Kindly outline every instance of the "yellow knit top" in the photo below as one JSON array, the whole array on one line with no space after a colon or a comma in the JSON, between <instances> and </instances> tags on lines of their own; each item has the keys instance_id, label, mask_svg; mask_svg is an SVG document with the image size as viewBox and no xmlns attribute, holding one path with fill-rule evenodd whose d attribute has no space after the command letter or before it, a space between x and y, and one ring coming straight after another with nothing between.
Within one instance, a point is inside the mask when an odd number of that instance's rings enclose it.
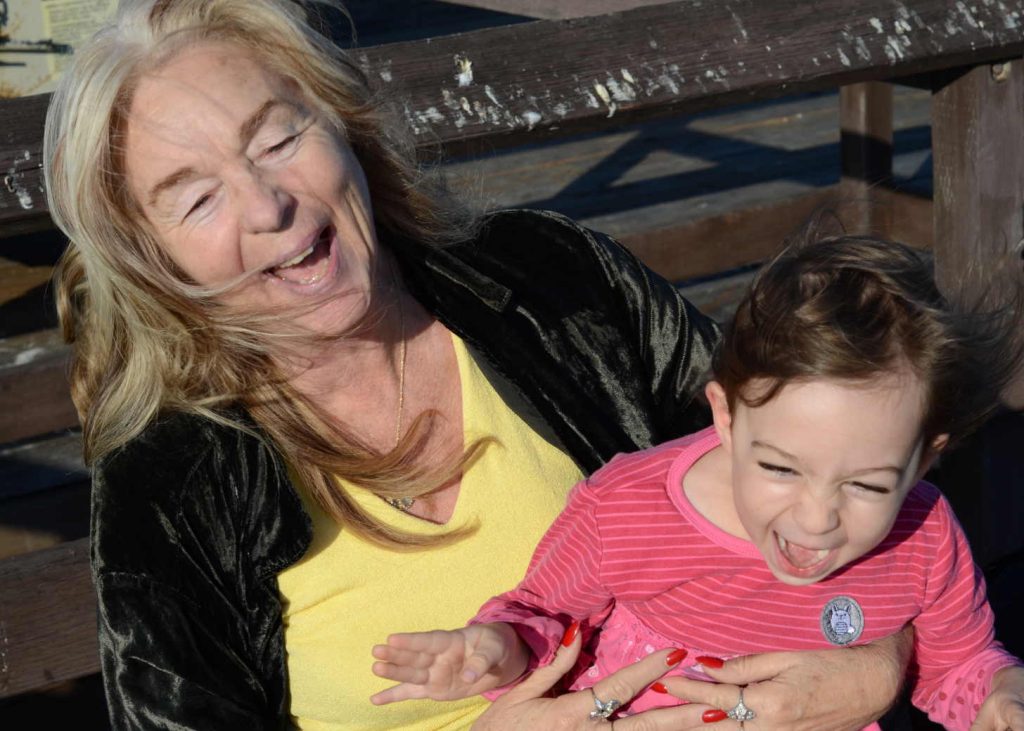
<instances>
[{"instance_id":1,"label":"yellow knit top","mask_svg":"<svg viewBox=\"0 0 1024 731\"><path fill-rule=\"evenodd\" d=\"M486 599L517 585L541 536L564 505L569 488L582 477L579 469L543 431L547 431L502 380L481 368L460 339L453 335L461 380L465 443L483 436L497 437L463 476L455 510L449 525L441 526L407 515L356 487L340 483L361 506L377 518L410 531L432 534L476 522L480 530L459 543L416 553L395 552L376 547L342 530L299 489L314 524L313 543L304 558L278 575L283 604L293 722L304 731L398 729L413 731L468 729L488 704L480 697L445 703L423 700L376 706L369 704L370 695L393 684L371 674L371 648L393 632L462 627Z\"/></svg>"}]
</instances>

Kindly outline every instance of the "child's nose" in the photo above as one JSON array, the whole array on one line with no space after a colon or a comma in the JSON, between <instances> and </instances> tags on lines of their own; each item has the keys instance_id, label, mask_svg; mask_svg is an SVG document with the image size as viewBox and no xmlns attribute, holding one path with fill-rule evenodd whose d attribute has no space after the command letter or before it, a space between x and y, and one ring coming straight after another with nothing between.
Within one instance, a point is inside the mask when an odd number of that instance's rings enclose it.
<instances>
[{"instance_id":1,"label":"child's nose","mask_svg":"<svg viewBox=\"0 0 1024 731\"><path fill-rule=\"evenodd\" d=\"M810 535L825 534L837 528L839 524L839 514L836 499L832 496L825 498L813 495L805 495L798 505L794 513L795 519L800 528Z\"/></svg>"}]
</instances>

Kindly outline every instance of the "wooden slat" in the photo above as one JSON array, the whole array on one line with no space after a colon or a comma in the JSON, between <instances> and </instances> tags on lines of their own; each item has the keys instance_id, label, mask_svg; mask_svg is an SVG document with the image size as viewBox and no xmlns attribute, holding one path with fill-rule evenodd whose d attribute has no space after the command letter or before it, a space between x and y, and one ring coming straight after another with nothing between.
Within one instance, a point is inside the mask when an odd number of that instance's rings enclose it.
<instances>
[{"instance_id":1,"label":"wooden slat","mask_svg":"<svg viewBox=\"0 0 1024 731\"><path fill-rule=\"evenodd\" d=\"M69 352L64 346L28 353L27 362L0 368L0 444L66 428L77 424L77 415L71 402L66 372Z\"/></svg>"},{"instance_id":2,"label":"wooden slat","mask_svg":"<svg viewBox=\"0 0 1024 731\"><path fill-rule=\"evenodd\" d=\"M832 0L795 4L786 0L738 0L729 4L682 0L598 17L559 21L538 21L415 42L390 44L364 50L365 64L404 100L401 110L421 145L444 144L451 150L480 149L550 134L613 126L651 116L682 113L876 78L889 78L1018 55L1024 51L1024 0L952 5L944 0ZM46 213L38 170L44 101L27 106L17 101L0 102L0 130L11 125L25 131L0 144L0 172L8 170L0 187L0 229Z\"/></svg>"},{"instance_id":3,"label":"wooden slat","mask_svg":"<svg viewBox=\"0 0 1024 731\"><path fill-rule=\"evenodd\" d=\"M99 668L95 598L90 576L88 540L82 539L58 547L0 561L0 697L12 696L22 692L51 686L66 680L97 672Z\"/></svg>"},{"instance_id":4,"label":"wooden slat","mask_svg":"<svg viewBox=\"0 0 1024 731\"><path fill-rule=\"evenodd\" d=\"M842 87L840 93L841 163L841 194L844 200L858 202L854 215L856 228L863 232L889 238L892 223L891 208L877 205L879 191L890 186L892 181L893 145L893 90L891 85L883 82L862 82Z\"/></svg>"},{"instance_id":5,"label":"wooden slat","mask_svg":"<svg viewBox=\"0 0 1024 731\"><path fill-rule=\"evenodd\" d=\"M836 212L850 233L869 233L863 221L857 218L863 214L858 202L846 200L840 186L834 186L768 205L750 207L676 226L622 236L622 242L657 272L671 281L707 276L764 261L781 246L786 238L796 233L813 214L824 209ZM930 248L932 244L931 200L879 188L873 195L873 216L889 216L894 222L888 233L894 238L917 248Z\"/></svg>"},{"instance_id":6,"label":"wooden slat","mask_svg":"<svg viewBox=\"0 0 1024 731\"><path fill-rule=\"evenodd\" d=\"M1019 290L1024 278L1021 255L1024 250L1024 217L1021 210L1024 199L1024 62L1018 59L1012 62L979 66L950 76L934 93L933 104L934 197L936 278L945 293L970 303L986 300L991 304L1001 304L1007 291ZM1008 403L1016 409L1024 408L1024 364L1021 373L1005 396Z\"/></svg>"}]
</instances>

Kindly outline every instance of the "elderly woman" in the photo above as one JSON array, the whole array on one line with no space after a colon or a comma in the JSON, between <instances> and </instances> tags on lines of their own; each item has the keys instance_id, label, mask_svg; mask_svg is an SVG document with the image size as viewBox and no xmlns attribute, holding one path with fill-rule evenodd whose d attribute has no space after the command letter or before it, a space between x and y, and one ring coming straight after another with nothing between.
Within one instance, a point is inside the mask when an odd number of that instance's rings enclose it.
<instances>
[{"instance_id":1,"label":"elderly woman","mask_svg":"<svg viewBox=\"0 0 1024 731\"><path fill-rule=\"evenodd\" d=\"M94 476L92 542L103 670L113 725L119 729L333 729L584 728L593 702L589 694L545 695L580 649L569 641L564 655L490 708L483 699L374 707L368 698L385 683L372 675L370 649L391 631L462 625L485 599L515 584L572 483L614 455L694 430L707 416L692 400L719 334L715 326L614 242L555 215L521 210L472 217L416 166L407 138L392 126L359 67L310 26L303 6L286 0L124 0L113 25L79 50L51 104L46 132L46 172L53 216L71 241L57 279L62 322L74 349L73 391ZM617 730L702 727L709 709L733 707L741 683L764 728L859 728L893 701L902 675L909 637L872 648L734 659L693 705L619 720ZM661 676L666 650L602 682L602 692L622 699ZM841 675L844 694L830 693L831 678Z\"/></svg>"}]
</instances>

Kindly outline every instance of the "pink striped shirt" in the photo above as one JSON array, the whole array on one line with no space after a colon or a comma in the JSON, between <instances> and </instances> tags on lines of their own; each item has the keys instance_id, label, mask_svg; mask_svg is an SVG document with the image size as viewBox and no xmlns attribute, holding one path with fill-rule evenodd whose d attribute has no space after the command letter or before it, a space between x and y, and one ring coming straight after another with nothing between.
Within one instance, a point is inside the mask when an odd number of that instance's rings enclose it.
<instances>
[{"instance_id":1,"label":"pink striped shirt","mask_svg":"<svg viewBox=\"0 0 1024 731\"><path fill-rule=\"evenodd\" d=\"M836 597L853 597L863 611L863 631L853 645L868 643L899 631L907 622L914 624L916 652L912 699L936 721L951 729L968 729L998 669L1019 662L994 640L993 617L986 598L983 577L973 563L968 544L947 502L932 485L922 482L912 488L889 535L876 549L816 584L794 587L777 581L752 543L728 534L704 518L687 499L681 487L686 470L720 442L711 428L645 451L617 457L572 490L567 507L540 542L524 581L515 589L487 602L472 622L511 622L532 650L538 665L549 662L569 621L582 620L585 642L600 628L592 665L575 680L574 688L590 687L600 678L652 651L667 646L687 648L691 659L703 653L723 657L774 651L833 648L822 629L822 611ZM628 710L635 712L673 700L649 691L637 698ZM843 678L837 677L834 690L843 692Z\"/></svg>"}]
</instances>

